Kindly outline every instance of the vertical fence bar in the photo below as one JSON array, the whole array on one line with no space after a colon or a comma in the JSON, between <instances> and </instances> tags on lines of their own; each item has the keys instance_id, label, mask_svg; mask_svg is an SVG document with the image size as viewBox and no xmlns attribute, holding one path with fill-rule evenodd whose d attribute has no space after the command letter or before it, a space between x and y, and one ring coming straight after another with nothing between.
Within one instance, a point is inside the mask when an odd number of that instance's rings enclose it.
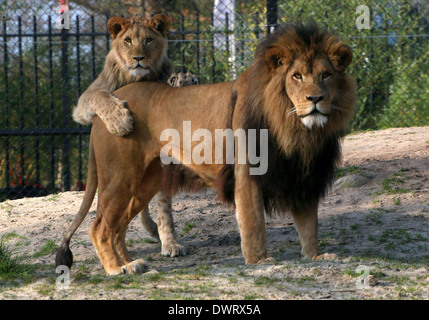
<instances>
[{"instance_id":1,"label":"vertical fence bar","mask_svg":"<svg viewBox=\"0 0 429 320\"><path fill-rule=\"evenodd\" d=\"M6 129L10 128L9 127L9 107L8 94L9 90L8 83L9 83L8 78L8 49L6 32L7 28L6 18L3 22L3 32L4 50L3 55L4 77L4 89L5 87L4 96L4 120L5 120L4 124ZM10 162L9 145L9 138L10 137L6 136L5 143L5 174L6 192L9 192L10 186L10 165L9 160Z\"/></svg>"},{"instance_id":2,"label":"vertical fence bar","mask_svg":"<svg viewBox=\"0 0 429 320\"><path fill-rule=\"evenodd\" d=\"M76 16L76 64L77 62L76 69L77 73L76 74L77 80L76 78L77 90L77 99L80 97L81 93L81 79L80 75L81 71L80 58L80 27L79 16ZM80 133L78 136L78 184L77 186L78 190L82 190L82 136ZM78 126L81 127L81 125Z\"/></svg>"},{"instance_id":3,"label":"vertical fence bar","mask_svg":"<svg viewBox=\"0 0 429 320\"><path fill-rule=\"evenodd\" d=\"M230 49L229 28L229 13L227 12L225 12L225 32L226 50L228 58L228 62L230 62Z\"/></svg>"},{"instance_id":4,"label":"vertical fence bar","mask_svg":"<svg viewBox=\"0 0 429 320\"><path fill-rule=\"evenodd\" d=\"M259 18L256 14L255 17L255 24L256 26L254 32L255 32L255 36L257 41L259 40L259 35L260 37L259 32L260 32L259 23Z\"/></svg>"},{"instance_id":5,"label":"vertical fence bar","mask_svg":"<svg viewBox=\"0 0 429 320\"><path fill-rule=\"evenodd\" d=\"M196 37L196 43L197 41L196 48L196 54L197 64L196 75L199 79L200 73L200 25L199 12L196 12L195 16L196 22L196 32L197 30Z\"/></svg>"},{"instance_id":6,"label":"vertical fence bar","mask_svg":"<svg viewBox=\"0 0 429 320\"><path fill-rule=\"evenodd\" d=\"M62 102L63 106L62 111L62 122L63 128L69 128L70 123L69 120L70 115L70 111L69 84L68 56L68 42L69 38L68 33L68 29L63 28L61 31L61 59L62 89ZM69 191L71 186L70 175L70 136L66 133L63 140L63 151L62 149L63 157L62 169L63 185L64 191Z\"/></svg>"},{"instance_id":7,"label":"vertical fence bar","mask_svg":"<svg viewBox=\"0 0 429 320\"><path fill-rule=\"evenodd\" d=\"M240 35L241 39L238 41L236 41L240 44L239 48L240 56L240 69L242 69L245 64L245 56L244 49L246 44L245 43L245 38L244 23L242 19L240 19L239 25L240 31Z\"/></svg>"},{"instance_id":8,"label":"vertical fence bar","mask_svg":"<svg viewBox=\"0 0 429 320\"><path fill-rule=\"evenodd\" d=\"M107 31L106 33L106 55L107 55L110 49L110 35ZM107 25L109 18L110 17L106 16L106 25Z\"/></svg>"},{"instance_id":9,"label":"vertical fence bar","mask_svg":"<svg viewBox=\"0 0 429 320\"><path fill-rule=\"evenodd\" d=\"M275 28L277 26L278 12L278 1L276 0L267 0L266 3L266 11L267 27L266 25L267 30L267 34L271 33Z\"/></svg>"},{"instance_id":10,"label":"vertical fence bar","mask_svg":"<svg viewBox=\"0 0 429 320\"><path fill-rule=\"evenodd\" d=\"M24 129L24 112L23 107L24 101L24 85L23 64L23 60L22 37L22 20L20 15L18 18L18 39L19 61L19 119L19 127L21 130ZM25 175L24 160L24 151L25 153L24 144L24 139L22 136L20 139L20 155L19 159L20 171L20 176L18 180L18 184L23 184Z\"/></svg>"},{"instance_id":11,"label":"vertical fence bar","mask_svg":"<svg viewBox=\"0 0 429 320\"><path fill-rule=\"evenodd\" d=\"M91 51L92 69L92 75L93 81L96 77L96 73L95 58L95 26L94 17L92 14L91 19Z\"/></svg>"},{"instance_id":12,"label":"vertical fence bar","mask_svg":"<svg viewBox=\"0 0 429 320\"><path fill-rule=\"evenodd\" d=\"M212 77L211 82L214 83L215 83L215 65L216 67L215 52L215 32L214 34L213 32L211 41L212 45L211 47L212 63L212 71L211 69ZM211 13L211 22L212 28L214 31L214 15L212 11Z\"/></svg>"},{"instance_id":13,"label":"vertical fence bar","mask_svg":"<svg viewBox=\"0 0 429 320\"><path fill-rule=\"evenodd\" d=\"M50 111L49 116L49 126L51 130L54 128L54 89L53 82L54 84L53 73L53 61L52 38L52 19L50 15L48 18L48 49L49 71L49 99L50 103L49 110ZM51 132L50 137L50 188L53 192L55 188L55 149L54 136Z\"/></svg>"},{"instance_id":14,"label":"vertical fence bar","mask_svg":"<svg viewBox=\"0 0 429 320\"><path fill-rule=\"evenodd\" d=\"M34 54L33 58L34 68L34 95L35 117L35 128L38 129L39 127L39 118L40 114L39 105L39 101L38 78L38 66L37 43L37 23L36 16L33 16L33 48ZM35 135L35 150L36 172L36 178L37 190L39 190L38 187L40 184L40 158L39 137Z\"/></svg>"},{"instance_id":15,"label":"vertical fence bar","mask_svg":"<svg viewBox=\"0 0 429 320\"><path fill-rule=\"evenodd\" d=\"M185 38L184 27L184 17L183 13L180 13L180 22L181 40L180 44L181 52L181 71L184 72L185 68L184 69L185 63L185 55L184 42Z\"/></svg>"}]
</instances>

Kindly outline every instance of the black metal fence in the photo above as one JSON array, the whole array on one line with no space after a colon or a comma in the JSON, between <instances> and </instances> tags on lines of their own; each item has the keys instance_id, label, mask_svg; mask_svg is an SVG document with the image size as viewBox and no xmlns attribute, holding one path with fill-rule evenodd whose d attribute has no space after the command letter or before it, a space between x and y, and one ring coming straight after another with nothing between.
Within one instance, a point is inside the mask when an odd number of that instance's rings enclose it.
<instances>
[{"instance_id":1,"label":"black metal fence","mask_svg":"<svg viewBox=\"0 0 429 320\"><path fill-rule=\"evenodd\" d=\"M367 1L371 11L371 30L358 30L355 23L358 1L349 1L347 5L335 0L319 1L295 0L291 1L269 0L265 1L223 0L185 1L113 1L108 0L78 1L69 0L70 29L58 29L58 2L35 1L30 5L24 1L16 1L11 5L0 7L1 23L1 40L2 78L0 88L0 200L31 196L38 196L60 191L81 190L85 188L89 127L81 127L71 120L71 110L80 96L101 70L111 42L105 26L109 16L152 15L160 10L172 16L173 25L169 35L169 55L177 70L190 71L196 74L204 84L234 79L250 64L259 39L284 21L314 19L324 26L336 32L353 48L355 60L350 70L359 82L359 103L358 114L353 124L353 130L374 129L393 126L429 125L429 97L428 38L429 34L428 13L416 5L416 1Z\"/></svg>"}]
</instances>

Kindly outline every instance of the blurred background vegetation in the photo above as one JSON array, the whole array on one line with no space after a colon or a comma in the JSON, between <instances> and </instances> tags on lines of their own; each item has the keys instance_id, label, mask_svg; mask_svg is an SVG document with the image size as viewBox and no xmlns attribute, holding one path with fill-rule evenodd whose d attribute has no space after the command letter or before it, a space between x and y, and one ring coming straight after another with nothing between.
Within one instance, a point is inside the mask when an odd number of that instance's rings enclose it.
<instances>
[{"instance_id":1,"label":"blurred background vegetation","mask_svg":"<svg viewBox=\"0 0 429 320\"><path fill-rule=\"evenodd\" d=\"M80 95L101 71L111 40L106 29L107 18L114 16L150 16L156 13L166 13L172 17L172 26L169 36L169 55L177 71L190 71L198 75L203 84L235 79L252 61L258 41L267 34L267 16L273 8L264 1L250 0L164 0L108 0L32 1L0 1L0 60L0 113L0 199L32 195L40 195L61 190L82 190L85 183L88 142L88 133L72 121L70 112ZM314 20L339 36L353 49L354 59L349 71L357 79L359 96L356 115L351 125L351 131L373 130L394 127L429 126L429 68L428 64L429 46L429 3L424 0L367 0L364 4L370 9L370 28L358 30L355 21L362 14L355 9L364 3L359 0L340 1L336 0L277 0L277 23ZM60 3L68 5L70 14L70 30L58 30L56 24L58 17L57 9ZM54 134L52 130L65 129L81 129L84 133ZM40 133L44 128L52 134Z\"/></svg>"}]
</instances>

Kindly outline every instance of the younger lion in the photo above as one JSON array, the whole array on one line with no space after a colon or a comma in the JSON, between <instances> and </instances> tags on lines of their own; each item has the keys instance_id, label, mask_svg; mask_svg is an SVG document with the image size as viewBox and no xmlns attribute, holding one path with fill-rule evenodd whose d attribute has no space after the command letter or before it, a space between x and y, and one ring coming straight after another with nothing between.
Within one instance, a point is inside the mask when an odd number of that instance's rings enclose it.
<instances>
[{"instance_id":1,"label":"younger lion","mask_svg":"<svg viewBox=\"0 0 429 320\"><path fill-rule=\"evenodd\" d=\"M112 47L106 58L104 68L98 77L81 96L76 107L73 111L73 118L76 122L89 125L96 114L101 118L110 132L120 136L127 134L132 130L133 120L126 106L126 101L117 98L111 93L115 90L130 83L141 81L155 81L166 82L175 88L198 83L197 78L190 73L173 73L173 67L166 54L167 48L167 41L166 37L170 24L170 18L164 15L158 14L149 20L145 18L131 19L127 20L120 17L113 17L108 22L108 30L113 39ZM156 195L156 201L158 208L158 225L151 220L147 207L139 214L140 220L147 231L154 237L159 237L162 244L162 255L173 256L186 255L186 249L176 241L171 210L171 198L165 195L162 190ZM62 247L68 247L72 235L85 217L86 213L79 212L65 235ZM88 173L88 180L97 181L97 172L89 168ZM91 203L97 188L96 182L87 193Z\"/></svg>"},{"instance_id":2,"label":"younger lion","mask_svg":"<svg viewBox=\"0 0 429 320\"><path fill-rule=\"evenodd\" d=\"M119 99L111 93L115 90L128 84L139 81L156 81L167 82L173 71L172 65L167 56L167 49L168 45L166 36L170 25L170 20L167 16L159 14L150 19L142 18L127 19L120 17L114 17L108 20L108 30L113 39L112 47L107 56L103 70L98 77L81 96L76 107L73 111L73 118L76 122L86 125L90 124L95 114L101 118L110 132L119 136L123 136L131 132L133 127L133 120L126 106L126 101Z\"/></svg>"}]
</instances>

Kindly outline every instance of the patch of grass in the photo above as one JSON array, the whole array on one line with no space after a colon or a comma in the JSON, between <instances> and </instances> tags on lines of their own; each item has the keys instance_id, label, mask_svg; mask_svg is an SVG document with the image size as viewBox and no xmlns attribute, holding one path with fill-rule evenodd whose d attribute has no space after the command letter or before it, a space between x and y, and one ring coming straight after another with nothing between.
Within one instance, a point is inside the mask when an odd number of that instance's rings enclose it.
<instances>
[{"instance_id":1,"label":"patch of grass","mask_svg":"<svg viewBox=\"0 0 429 320\"><path fill-rule=\"evenodd\" d=\"M34 254L33 257L37 258L55 253L58 249L58 247L53 240L49 240L40 250L40 251Z\"/></svg>"},{"instance_id":2,"label":"patch of grass","mask_svg":"<svg viewBox=\"0 0 429 320\"><path fill-rule=\"evenodd\" d=\"M18 246L19 246L27 244L28 240L25 236L22 236L17 233L14 231L9 233L8 233L3 236L2 239L6 242L14 239L18 239L18 241L13 245Z\"/></svg>"},{"instance_id":3,"label":"patch of grass","mask_svg":"<svg viewBox=\"0 0 429 320\"><path fill-rule=\"evenodd\" d=\"M261 276L254 279L254 284L257 285L264 285L269 286L275 283L276 282L280 281L280 279L268 277L266 276Z\"/></svg>"},{"instance_id":4,"label":"patch of grass","mask_svg":"<svg viewBox=\"0 0 429 320\"><path fill-rule=\"evenodd\" d=\"M375 210L369 210L370 213L365 216L365 221L368 222L373 222L377 224L381 224L382 222L381 217L382 219L382 212L378 211L380 210L373 209Z\"/></svg>"},{"instance_id":5,"label":"patch of grass","mask_svg":"<svg viewBox=\"0 0 429 320\"><path fill-rule=\"evenodd\" d=\"M254 294L247 294L242 298L245 300L254 300L258 299L258 295Z\"/></svg>"},{"instance_id":6,"label":"patch of grass","mask_svg":"<svg viewBox=\"0 0 429 320\"><path fill-rule=\"evenodd\" d=\"M3 236L2 238L3 242L4 240L5 242L15 238L20 238L19 234L18 234L14 231L9 233L8 233Z\"/></svg>"},{"instance_id":7,"label":"patch of grass","mask_svg":"<svg viewBox=\"0 0 429 320\"><path fill-rule=\"evenodd\" d=\"M297 285L301 285L299 286L306 284L304 283L313 282L316 280L313 277L309 276L304 276L296 280Z\"/></svg>"},{"instance_id":8,"label":"patch of grass","mask_svg":"<svg viewBox=\"0 0 429 320\"><path fill-rule=\"evenodd\" d=\"M11 214L12 213L12 209L15 207L6 201L1 204L0 205L0 209L5 210L7 214Z\"/></svg>"},{"instance_id":9,"label":"patch of grass","mask_svg":"<svg viewBox=\"0 0 429 320\"><path fill-rule=\"evenodd\" d=\"M147 238L140 238L138 239L127 239L126 242L126 246L131 246L135 244L140 244L147 243L154 244L159 242L153 239Z\"/></svg>"},{"instance_id":10,"label":"patch of grass","mask_svg":"<svg viewBox=\"0 0 429 320\"><path fill-rule=\"evenodd\" d=\"M51 285L47 284L42 284L38 286L37 287L37 292L41 295L45 296L49 296L52 295L55 289L55 287Z\"/></svg>"},{"instance_id":11,"label":"patch of grass","mask_svg":"<svg viewBox=\"0 0 429 320\"><path fill-rule=\"evenodd\" d=\"M380 244L381 243L388 243L389 247L393 250L397 249L396 248L396 243L393 243L392 240L395 240L401 244L406 244L412 242L421 241L425 241L426 239L423 235L419 234L413 234L404 229L385 229L379 239Z\"/></svg>"},{"instance_id":12,"label":"patch of grass","mask_svg":"<svg viewBox=\"0 0 429 320\"><path fill-rule=\"evenodd\" d=\"M346 175L356 174L360 174L361 173L363 169L355 166L349 166L351 167L346 167L337 169L336 173L336 177L337 179L342 177Z\"/></svg>"},{"instance_id":13,"label":"patch of grass","mask_svg":"<svg viewBox=\"0 0 429 320\"><path fill-rule=\"evenodd\" d=\"M13 252L5 244L2 238L0 241L0 280L10 280L19 278L20 279L29 279L33 275L34 271L34 267L31 265L23 264L18 261L21 260L17 257L13 257Z\"/></svg>"},{"instance_id":14,"label":"patch of grass","mask_svg":"<svg viewBox=\"0 0 429 320\"><path fill-rule=\"evenodd\" d=\"M409 169L400 169L402 170L398 173L393 174L391 178L387 178L382 181L382 189L381 193L388 194L397 194L409 192L409 190L403 188L402 186L404 183L406 178L403 173L409 171Z\"/></svg>"},{"instance_id":15,"label":"patch of grass","mask_svg":"<svg viewBox=\"0 0 429 320\"><path fill-rule=\"evenodd\" d=\"M357 222L356 224L350 225L350 229L352 230L356 230L359 226L359 225Z\"/></svg>"},{"instance_id":16,"label":"patch of grass","mask_svg":"<svg viewBox=\"0 0 429 320\"><path fill-rule=\"evenodd\" d=\"M161 273L155 273L151 274L146 274L144 275L144 279L150 282L154 282L165 281L166 279L166 277Z\"/></svg>"},{"instance_id":17,"label":"patch of grass","mask_svg":"<svg viewBox=\"0 0 429 320\"><path fill-rule=\"evenodd\" d=\"M46 198L46 201L55 201L59 198L60 194L56 194L52 195L50 198Z\"/></svg>"},{"instance_id":18,"label":"patch of grass","mask_svg":"<svg viewBox=\"0 0 429 320\"><path fill-rule=\"evenodd\" d=\"M368 235L368 241L374 241L377 239L372 235Z\"/></svg>"},{"instance_id":19,"label":"patch of grass","mask_svg":"<svg viewBox=\"0 0 429 320\"><path fill-rule=\"evenodd\" d=\"M195 227L195 223L191 222L187 223L186 223L182 230L181 236L182 236L188 233Z\"/></svg>"},{"instance_id":20,"label":"patch of grass","mask_svg":"<svg viewBox=\"0 0 429 320\"><path fill-rule=\"evenodd\" d=\"M394 205L401 205L401 201L400 197L394 197L393 200Z\"/></svg>"}]
</instances>

